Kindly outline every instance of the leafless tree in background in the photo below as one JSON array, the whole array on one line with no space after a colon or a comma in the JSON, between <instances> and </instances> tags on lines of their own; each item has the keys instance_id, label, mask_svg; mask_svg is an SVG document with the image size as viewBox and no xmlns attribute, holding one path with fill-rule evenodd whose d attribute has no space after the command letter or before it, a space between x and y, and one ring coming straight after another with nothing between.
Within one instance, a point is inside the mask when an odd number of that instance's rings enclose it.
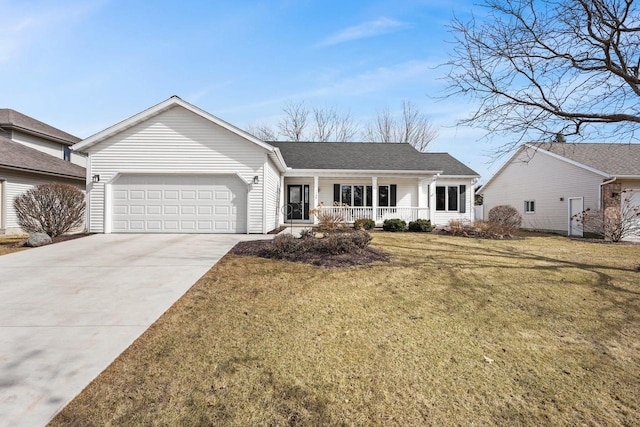
<instances>
[{"instance_id":1,"label":"leafless tree in background","mask_svg":"<svg viewBox=\"0 0 640 427\"><path fill-rule=\"evenodd\" d=\"M286 140L299 142L304 140L303 136L306 130L309 111L304 103L304 102L289 102L282 108L285 115L283 119L278 124L280 134L284 136Z\"/></svg>"},{"instance_id":2,"label":"leafless tree in background","mask_svg":"<svg viewBox=\"0 0 640 427\"><path fill-rule=\"evenodd\" d=\"M498 149L503 152L510 150L524 140L554 141L559 136L574 136L576 140L614 136L618 139L633 140L640 127L640 9L634 0L483 0L483 19L464 22L456 18L450 23L455 39L452 57L447 63L450 68L448 75L449 93L470 96L478 102L478 107L462 124L479 126L489 131L489 135L508 135L513 142Z\"/></svg>"},{"instance_id":3,"label":"leafless tree in background","mask_svg":"<svg viewBox=\"0 0 640 427\"><path fill-rule=\"evenodd\" d=\"M402 110L399 118L394 117L388 109L379 111L374 122L367 125L364 132L364 140L371 142L392 143L397 142L410 144L420 151L426 151L428 144L436 138L437 133L427 116L418 109L414 104L409 101L403 101L402 106Z\"/></svg>"},{"instance_id":4,"label":"leafless tree in background","mask_svg":"<svg viewBox=\"0 0 640 427\"><path fill-rule=\"evenodd\" d=\"M380 111L373 122L366 125L362 128L352 119L350 112L344 113L338 111L336 107L314 107L310 109L302 102L288 102L283 109L284 116L278 125L279 132L267 125L258 125L249 128L249 132L261 139L267 141L277 140L281 138L288 141L297 141L328 142L332 141L345 142L350 142L359 136L364 142L374 142L389 143L400 142L409 143L420 151L426 151L428 144L438 135L428 117L409 101L403 101L399 117L394 116L389 109Z\"/></svg>"}]
</instances>

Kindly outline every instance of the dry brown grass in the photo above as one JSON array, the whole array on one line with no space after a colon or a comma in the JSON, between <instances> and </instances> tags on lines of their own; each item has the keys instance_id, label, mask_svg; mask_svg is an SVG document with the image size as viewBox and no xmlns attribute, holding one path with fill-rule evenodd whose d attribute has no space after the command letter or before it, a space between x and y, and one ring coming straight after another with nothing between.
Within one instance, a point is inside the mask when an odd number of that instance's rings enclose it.
<instances>
[{"instance_id":1,"label":"dry brown grass","mask_svg":"<svg viewBox=\"0 0 640 427\"><path fill-rule=\"evenodd\" d=\"M0 256L3 255L23 250L28 248L22 247L17 246L27 238L24 236L4 235L0 237Z\"/></svg>"},{"instance_id":2,"label":"dry brown grass","mask_svg":"<svg viewBox=\"0 0 640 427\"><path fill-rule=\"evenodd\" d=\"M524 240L491 241L419 234L375 233L373 244L391 253L391 262L344 269L330 269L249 257L226 256L56 418L51 425L489 425L638 425L640 414L640 274L634 269L640 262L640 247L591 244L558 237L530 237Z\"/></svg>"}]
</instances>

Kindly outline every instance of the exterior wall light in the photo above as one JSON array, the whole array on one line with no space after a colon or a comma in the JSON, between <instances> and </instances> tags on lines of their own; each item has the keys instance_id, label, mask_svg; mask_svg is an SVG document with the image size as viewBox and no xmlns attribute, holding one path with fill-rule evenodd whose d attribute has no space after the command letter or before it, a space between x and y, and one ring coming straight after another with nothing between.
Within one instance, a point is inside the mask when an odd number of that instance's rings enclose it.
<instances>
[{"instance_id":1,"label":"exterior wall light","mask_svg":"<svg viewBox=\"0 0 640 427\"><path fill-rule=\"evenodd\" d=\"M92 176L92 182L95 183L99 182L100 180L100 175L98 174L96 174Z\"/></svg>"},{"instance_id":2,"label":"exterior wall light","mask_svg":"<svg viewBox=\"0 0 640 427\"><path fill-rule=\"evenodd\" d=\"M257 175L253 177L253 182L254 184L258 184L259 182L259 176Z\"/></svg>"}]
</instances>

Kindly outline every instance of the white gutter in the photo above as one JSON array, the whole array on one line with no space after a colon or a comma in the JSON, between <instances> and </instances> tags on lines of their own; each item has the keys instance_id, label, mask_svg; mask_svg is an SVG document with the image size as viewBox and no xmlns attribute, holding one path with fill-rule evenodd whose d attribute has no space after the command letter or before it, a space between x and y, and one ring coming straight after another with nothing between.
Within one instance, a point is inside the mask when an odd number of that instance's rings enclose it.
<instances>
[{"instance_id":1,"label":"white gutter","mask_svg":"<svg viewBox=\"0 0 640 427\"><path fill-rule=\"evenodd\" d=\"M613 178L607 181L602 182L599 186L599 191L598 210L602 210L603 196L603 186L614 182L617 180L617 177L613 177Z\"/></svg>"}]
</instances>

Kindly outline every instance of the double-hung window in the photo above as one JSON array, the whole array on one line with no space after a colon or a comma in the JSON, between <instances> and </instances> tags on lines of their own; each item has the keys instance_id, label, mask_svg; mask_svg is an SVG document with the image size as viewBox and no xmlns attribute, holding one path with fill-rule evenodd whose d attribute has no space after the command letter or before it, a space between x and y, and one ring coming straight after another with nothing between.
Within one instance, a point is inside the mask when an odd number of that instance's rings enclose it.
<instances>
[{"instance_id":1,"label":"double-hung window","mask_svg":"<svg viewBox=\"0 0 640 427\"><path fill-rule=\"evenodd\" d=\"M358 185L334 184L334 203L345 206L358 207L373 207L373 187L368 185ZM378 207L396 207L396 197L397 185L391 185L382 185L378 186Z\"/></svg>"},{"instance_id":2,"label":"double-hung window","mask_svg":"<svg viewBox=\"0 0 640 427\"><path fill-rule=\"evenodd\" d=\"M535 201L531 200L529 200L524 202L524 212L528 214L535 213Z\"/></svg>"},{"instance_id":3,"label":"double-hung window","mask_svg":"<svg viewBox=\"0 0 640 427\"><path fill-rule=\"evenodd\" d=\"M436 211L441 211L458 212L462 213L466 212L466 185L461 185L457 186L436 186Z\"/></svg>"}]
</instances>

